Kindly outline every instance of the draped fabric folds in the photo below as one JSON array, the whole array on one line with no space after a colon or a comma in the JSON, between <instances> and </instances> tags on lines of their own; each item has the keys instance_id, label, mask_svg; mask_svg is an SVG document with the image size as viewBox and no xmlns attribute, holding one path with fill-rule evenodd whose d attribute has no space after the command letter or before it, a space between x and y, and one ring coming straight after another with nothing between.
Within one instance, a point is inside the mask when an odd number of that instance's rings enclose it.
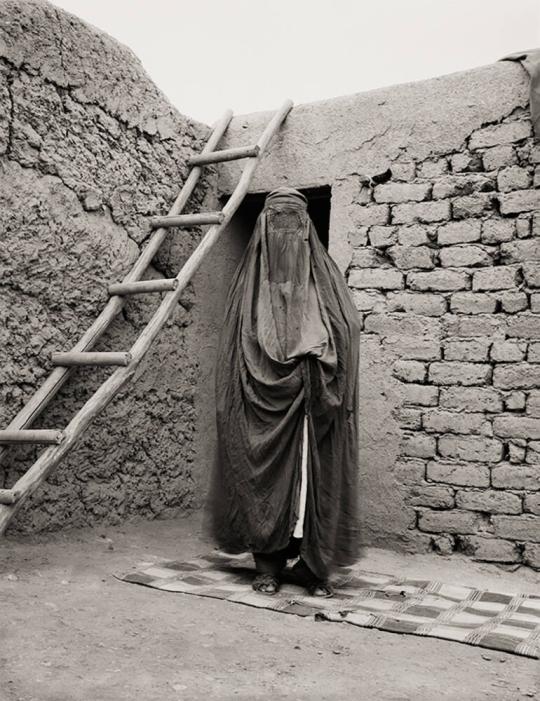
<instances>
[{"instance_id":1,"label":"draped fabric folds","mask_svg":"<svg viewBox=\"0 0 540 701\"><path fill-rule=\"evenodd\" d=\"M316 575L324 579L333 565L351 564L357 558L358 538L357 513L357 441L359 321L347 287L341 273L321 243L309 217L305 197L294 189L282 188L269 195L230 288L217 362L216 391L218 449L209 499L212 532L219 545L229 552L271 553L287 547L299 513L300 471L304 418L307 414L308 439L307 484L301 556Z\"/></svg>"}]
</instances>

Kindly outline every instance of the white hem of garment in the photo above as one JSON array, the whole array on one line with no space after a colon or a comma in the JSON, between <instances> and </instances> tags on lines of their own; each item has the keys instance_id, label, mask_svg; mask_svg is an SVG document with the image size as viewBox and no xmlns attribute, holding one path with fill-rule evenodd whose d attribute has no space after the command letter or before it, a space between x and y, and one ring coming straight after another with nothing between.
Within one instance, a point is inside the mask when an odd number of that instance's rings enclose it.
<instances>
[{"instance_id":1,"label":"white hem of garment","mask_svg":"<svg viewBox=\"0 0 540 701\"><path fill-rule=\"evenodd\" d=\"M307 489L307 471L309 439L308 434L308 419L307 414L304 417L303 426L303 430L301 464L301 482L300 489L298 518L293 533L293 538L302 538L303 534L303 527L306 507Z\"/></svg>"}]
</instances>

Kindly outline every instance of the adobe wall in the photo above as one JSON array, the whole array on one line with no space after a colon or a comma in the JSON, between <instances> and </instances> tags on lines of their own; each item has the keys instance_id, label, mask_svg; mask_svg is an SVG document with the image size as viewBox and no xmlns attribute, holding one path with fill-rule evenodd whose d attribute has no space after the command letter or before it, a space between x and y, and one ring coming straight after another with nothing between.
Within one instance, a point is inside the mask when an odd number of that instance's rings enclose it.
<instances>
[{"instance_id":1,"label":"adobe wall","mask_svg":"<svg viewBox=\"0 0 540 701\"><path fill-rule=\"evenodd\" d=\"M121 280L139 254L148 231L147 216L165 213L187 176L186 160L199 150L209 129L179 114L153 84L131 51L106 35L45 2L10 0L0 3L0 424L4 428L51 370L50 352L70 349L105 306L107 284ZM191 345L193 290L189 293L131 383L93 425L78 446L15 519L14 529L33 530L116 521L134 515L152 517L180 512L194 503L197 479L194 452L197 357ZM47 411L37 426L62 429L109 370L80 369ZM156 294L131 298L97 349L127 350L157 304ZM183 232L172 247L167 245L149 273L150 277L175 276L201 232ZM0 486L11 487L18 475L32 463L36 450L11 448L0 472ZM203 185L195 199L196 209L207 187Z\"/></svg>"},{"instance_id":2,"label":"adobe wall","mask_svg":"<svg viewBox=\"0 0 540 701\"><path fill-rule=\"evenodd\" d=\"M267 191L284 184L296 187L332 185L330 250L346 276L361 319L361 408L360 456L363 541L373 545L449 553L461 551L477 559L540 568L540 222L538 218L540 148L533 145L528 104L528 78L519 65L503 62L470 71L294 108L279 139L255 176L253 191ZM249 144L255 139L269 115L257 114L236 118L229 132L230 145ZM223 169L219 189L229 193L239 176L236 165Z\"/></svg>"},{"instance_id":3,"label":"adobe wall","mask_svg":"<svg viewBox=\"0 0 540 701\"><path fill-rule=\"evenodd\" d=\"M363 542L384 547L466 553L482 560L540 568L540 230L537 218L540 151L532 142L526 76L518 64L500 63L471 71L295 108L257 173L251 190L265 192L284 183L298 188L331 185L330 251L347 277L361 320L361 438L360 459ZM50 371L50 351L69 349L105 306L107 285L122 278L145 242L148 215L165 212L186 176L188 156L199 151L208 129L177 113L153 85L132 53L109 37L44 2L8 0L0 5L0 218L0 425L5 426ZM117 521L135 515L150 517L171 515L202 504L215 442L213 379L216 348L229 282L250 233L235 219L204 265L135 379L98 420L70 456L18 516L13 528L31 530ZM38 426L61 429L106 373L85 369L62 391ZM127 350L155 307L155 297L132 298L97 349ZM202 232L172 233L150 272L150 276L175 276ZM217 207L217 195L230 192L238 180L238 165L222 166L219 193L211 168L189 211ZM229 136L229 145L253 144L270 115L255 114L234 119ZM4 468L0 468L0 486L10 486L36 453L30 449L10 449Z\"/></svg>"}]
</instances>

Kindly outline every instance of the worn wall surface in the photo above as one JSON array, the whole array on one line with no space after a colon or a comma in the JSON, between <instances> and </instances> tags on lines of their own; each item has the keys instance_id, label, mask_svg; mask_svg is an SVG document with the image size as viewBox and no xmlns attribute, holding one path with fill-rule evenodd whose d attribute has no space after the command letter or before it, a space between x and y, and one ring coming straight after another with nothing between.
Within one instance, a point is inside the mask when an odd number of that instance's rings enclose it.
<instances>
[{"instance_id":1,"label":"worn wall surface","mask_svg":"<svg viewBox=\"0 0 540 701\"><path fill-rule=\"evenodd\" d=\"M251 190L262 193L284 184L300 188L331 185L330 251L346 275L361 318L361 440L359 457L363 542L413 550L460 551L482 560L540 568L540 223L537 217L540 151L532 142L526 75L517 64L501 63L467 72L295 108L257 173ZM122 278L148 236L147 215L165 212L186 175L186 160L199 146L208 129L178 114L150 81L131 52L108 37L46 3L9 0L0 4L0 377L0 424L6 425L48 373L50 351L69 349L105 305L107 284ZM213 381L216 348L228 285L250 232L237 216L202 267L175 316L130 385L93 426L76 449L18 517L14 527L27 530L119 520L133 514L154 517L201 505L215 444ZM38 425L61 429L106 373L91 369L77 372ZM155 296L131 299L98 349L127 350L155 305ZM195 231L172 234L149 275L174 276L201 234ZM211 169L190 210L217 205L216 194L230 193L238 179L239 165L222 165L219 193ZM227 142L235 146L253 143L270 116L259 114L234 119ZM10 486L36 453L31 449L11 449L0 475L0 486Z\"/></svg>"},{"instance_id":2,"label":"worn wall surface","mask_svg":"<svg viewBox=\"0 0 540 701\"><path fill-rule=\"evenodd\" d=\"M135 55L113 39L47 3L6 0L0 4L0 425L4 428L50 371L50 351L69 350L106 304L108 283L120 281L137 257L148 233L147 215L165 213L186 176L186 159L199 150L208 129L179 114L149 79ZM191 290L130 385L90 429L76 449L18 515L12 527L29 530L115 521L134 514L152 517L188 507L196 499L194 451L197 356L190 345L194 315L189 311L194 297ZM37 426L61 429L109 371L90 369L78 370ZM131 298L97 349L127 350L159 301L159 294ZM150 277L176 274L201 232L183 232L174 246L174 261L167 245L149 273ZM30 465L36 450L12 448L0 470L0 486L12 486L17 476ZM204 184L195 197L194 210L205 193Z\"/></svg>"},{"instance_id":3,"label":"worn wall surface","mask_svg":"<svg viewBox=\"0 0 540 701\"><path fill-rule=\"evenodd\" d=\"M361 338L361 439L359 460L363 536L366 543L419 550L460 551L482 560L540 567L540 221L538 217L540 148L533 145L528 104L528 79L519 64L499 63L471 71L295 108L276 144L258 172L252 189L264 192L283 184L298 187L328 184L332 187L330 250L345 273L363 323ZM230 144L250 144L269 115L256 114L236 119L230 132ZM222 171L221 190L230 192L239 170L231 165Z\"/></svg>"}]
</instances>

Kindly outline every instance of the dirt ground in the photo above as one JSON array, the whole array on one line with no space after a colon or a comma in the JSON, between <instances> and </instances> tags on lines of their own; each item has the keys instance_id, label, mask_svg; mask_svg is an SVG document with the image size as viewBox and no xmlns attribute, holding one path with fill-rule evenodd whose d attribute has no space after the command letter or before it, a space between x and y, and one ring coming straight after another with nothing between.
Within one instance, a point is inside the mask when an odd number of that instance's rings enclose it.
<instances>
[{"instance_id":1,"label":"dirt ground","mask_svg":"<svg viewBox=\"0 0 540 701\"><path fill-rule=\"evenodd\" d=\"M188 558L213 548L202 538L197 516L172 521L138 522L117 527L90 529L28 537L9 537L0 543L0 701L175 701L255 699L418 701L441 699L467 701L540 699L540 661L450 642L365 629L345 624L322 622L189 595L162 592L118 581L112 576L129 570L140 561ZM538 592L539 573L521 570L515 574L462 559L400 554L370 548L364 555L363 564L368 570L434 578L481 587Z\"/></svg>"}]
</instances>

